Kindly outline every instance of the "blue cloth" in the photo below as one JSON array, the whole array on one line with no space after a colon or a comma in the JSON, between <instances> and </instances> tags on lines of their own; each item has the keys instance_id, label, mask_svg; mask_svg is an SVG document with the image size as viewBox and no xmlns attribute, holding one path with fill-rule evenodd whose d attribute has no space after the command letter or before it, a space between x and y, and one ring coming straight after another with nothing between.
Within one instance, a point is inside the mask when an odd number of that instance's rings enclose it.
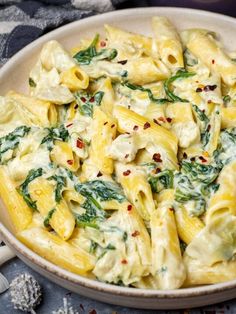
<instances>
[{"instance_id":1,"label":"blue cloth","mask_svg":"<svg viewBox=\"0 0 236 314\"><path fill-rule=\"evenodd\" d=\"M99 13L112 10L127 0L105 0L95 1L63 0L42 0L38 1L6 0L0 0L0 66L4 64L7 60L23 47L43 34L53 29L70 22Z\"/></svg>"}]
</instances>

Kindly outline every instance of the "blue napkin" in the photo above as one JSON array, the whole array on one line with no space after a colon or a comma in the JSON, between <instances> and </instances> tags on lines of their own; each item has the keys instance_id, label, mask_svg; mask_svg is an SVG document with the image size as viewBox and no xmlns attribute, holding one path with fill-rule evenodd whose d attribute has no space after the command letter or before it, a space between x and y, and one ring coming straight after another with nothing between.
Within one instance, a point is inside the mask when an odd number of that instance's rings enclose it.
<instances>
[{"instance_id":1,"label":"blue napkin","mask_svg":"<svg viewBox=\"0 0 236 314\"><path fill-rule=\"evenodd\" d=\"M51 30L67 23L87 17L96 14L114 10L119 5L127 0L43 0L38 1L8 0L0 0L0 66L4 64L7 60L23 47L43 34Z\"/></svg>"}]
</instances>

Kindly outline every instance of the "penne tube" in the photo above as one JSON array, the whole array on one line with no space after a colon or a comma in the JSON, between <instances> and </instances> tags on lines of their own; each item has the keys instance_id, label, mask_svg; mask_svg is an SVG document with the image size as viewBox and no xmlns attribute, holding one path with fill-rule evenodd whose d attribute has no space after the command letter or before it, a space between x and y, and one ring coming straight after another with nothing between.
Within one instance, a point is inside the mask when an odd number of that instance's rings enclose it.
<instances>
[{"instance_id":1,"label":"penne tube","mask_svg":"<svg viewBox=\"0 0 236 314\"><path fill-rule=\"evenodd\" d=\"M87 88L89 84L89 78L87 74L81 69L77 66L72 67L64 71L60 74L60 83L66 86L72 91L74 92L78 90L82 90Z\"/></svg>"},{"instance_id":2,"label":"penne tube","mask_svg":"<svg viewBox=\"0 0 236 314\"><path fill-rule=\"evenodd\" d=\"M69 143L56 140L53 147L52 151L50 153L50 157L53 162L60 166L62 166L73 172L77 171L80 167L79 158L72 150L71 145L70 147Z\"/></svg>"},{"instance_id":3,"label":"penne tube","mask_svg":"<svg viewBox=\"0 0 236 314\"><path fill-rule=\"evenodd\" d=\"M180 38L176 30L169 20L165 17L161 16L157 16L152 18L152 27L154 32L155 38L156 44L157 42L158 51L163 62L174 72L176 69L184 67L183 55L183 51L181 43Z\"/></svg>"},{"instance_id":4,"label":"penne tube","mask_svg":"<svg viewBox=\"0 0 236 314\"><path fill-rule=\"evenodd\" d=\"M95 262L94 257L85 251L77 247L76 248L68 243L59 238L58 236L50 232L38 227L30 229L27 229L17 234L18 239L22 242L28 247L36 253L40 255L56 265L65 269L73 272L80 275L85 275L94 268Z\"/></svg>"},{"instance_id":5,"label":"penne tube","mask_svg":"<svg viewBox=\"0 0 236 314\"><path fill-rule=\"evenodd\" d=\"M6 97L14 101L21 107L30 112L32 121L34 124L46 127L55 125L57 122L57 112L55 106L51 102L38 99L34 97L18 93L13 91L9 91Z\"/></svg>"},{"instance_id":6,"label":"penne tube","mask_svg":"<svg viewBox=\"0 0 236 314\"><path fill-rule=\"evenodd\" d=\"M226 107L221 109L221 127L222 129L227 128L236 127L236 107Z\"/></svg>"},{"instance_id":7,"label":"penne tube","mask_svg":"<svg viewBox=\"0 0 236 314\"><path fill-rule=\"evenodd\" d=\"M0 187L0 196L5 204L10 217L11 221L16 232L23 230L31 223L33 215L32 211L27 205L24 201L21 195L16 191L16 187L14 183L11 179L6 166L0 166L0 178L1 182Z\"/></svg>"},{"instance_id":8,"label":"penne tube","mask_svg":"<svg viewBox=\"0 0 236 314\"><path fill-rule=\"evenodd\" d=\"M48 180L41 177L36 179L29 184L29 193L32 199L32 200L36 202L37 208L41 214L44 218L44 222L46 226L50 225L63 240L69 239L74 229L75 225L75 220L73 215L67 205L64 199L61 199L60 202L56 202L55 197L55 192L52 183Z\"/></svg>"},{"instance_id":9,"label":"penne tube","mask_svg":"<svg viewBox=\"0 0 236 314\"><path fill-rule=\"evenodd\" d=\"M187 211L184 207L177 207L179 208L175 208L175 215L177 230L179 236L181 240L187 244L191 243L191 242L204 227L204 223L197 217L189 216L188 212Z\"/></svg>"}]
</instances>

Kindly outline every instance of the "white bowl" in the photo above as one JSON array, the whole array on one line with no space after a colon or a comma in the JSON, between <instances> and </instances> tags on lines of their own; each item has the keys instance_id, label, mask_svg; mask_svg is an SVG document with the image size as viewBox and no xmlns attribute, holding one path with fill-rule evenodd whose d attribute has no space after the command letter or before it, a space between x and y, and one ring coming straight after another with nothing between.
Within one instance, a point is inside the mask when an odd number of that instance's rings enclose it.
<instances>
[{"instance_id":1,"label":"white bowl","mask_svg":"<svg viewBox=\"0 0 236 314\"><path fill-rule=\"evenodd\" d=\"M190 9L161 7L152 7L148 8L132 9L127 10L117 11L96 16L72 23L53 31L32 43L15 55L0 71L0 94L2 95L10 89L14 88L19 91L26 91L28 83L28 74L30 69L33 65L43 44L49 40L54 39L59 40L67 49L77 45L80 39L88 36L90 37L97 32L103 32L103 24L107 23L132 31L144 34L151 34L151 28L150 21L152 16L157 15L167 16L174 24L178 29L182 29L196 27L206 28L215 31L220 34L222 41L228 49L236 49L236 20L233 18L209 12ZM236 280L228 282L206 286L165 291L157 290L148 290L122 287L103 283L85 278L67 271L47 261L33 252L17 240L12 232L11 225L4 205L0 202L0 235L5 241L25 263L46 277L60 285L70 290L94 299L114 304L138 308L155 309L167 309L188 308L212 304L231 299L236 297Z\"/></svg>"}]
</instances>

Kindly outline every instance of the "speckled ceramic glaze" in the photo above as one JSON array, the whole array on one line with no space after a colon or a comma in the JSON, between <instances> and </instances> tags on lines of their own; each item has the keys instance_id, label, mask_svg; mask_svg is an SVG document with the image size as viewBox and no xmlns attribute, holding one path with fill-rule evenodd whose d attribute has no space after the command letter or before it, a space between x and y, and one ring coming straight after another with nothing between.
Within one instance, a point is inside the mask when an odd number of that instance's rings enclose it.
<instances>
[{"instance_id":1,"label":"speckled ceramic glaze","mask_svg":"<svg viewBox=\"0 0 236 314\"><path fill-rule=\"evenodd\" d=\"M67 48L71 48L77 44L81 38L90 37L96 32L103 32L103 24L108 23L132 31L144 34L151 34L151 26L150 21L152 16L157 15L167 16L175 25L180 30L185 28L198 27L206 28L214 31L220 34L222 41L227 48L231 50L236 50L236 20L226 16L192 9L151 7L152 8L146 8L126 10L113 12L100 15L69 24L54 31L42 37L29 45L14 56L0 71L0 94L2 95L10 89L14 88L19 91L26 91L29 71L35 62L42 45L49 40L54 39L58 40ZM216 303L236 297L236 280L220 284L175 290L164 291L156 290L147 290L131 288L127 288L111 285L92 280L76 275L56 266L34 253L22 244L15 238L4 204L0 202L0 235L6 242L24 262L40 273L58 284L82 295L87 296L102 301L114 304L139 308L154 309L167 309L188 308Z\"/></svg>"}]
</instances>

